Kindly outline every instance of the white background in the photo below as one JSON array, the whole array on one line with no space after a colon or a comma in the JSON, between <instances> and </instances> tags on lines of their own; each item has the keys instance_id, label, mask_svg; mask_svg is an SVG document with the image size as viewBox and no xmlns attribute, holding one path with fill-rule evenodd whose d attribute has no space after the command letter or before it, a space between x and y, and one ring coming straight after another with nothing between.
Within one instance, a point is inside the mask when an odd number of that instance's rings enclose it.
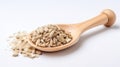
<instances>
[{"instance_id":1,"label":"white background","mask_svg":"<svg viewBox=\"0 0 120 67\"><path fill-rule=\"evenodd\" d=\"M120 15L120 1L118 0L0 0L0 66L7 67L55 67L120 67L120 19L119 21ZM11 56L10 46L9 48L7 41L6 41L8 36L15 32L24 30L29 32L35 29L39 26L46 25L46 24L63 23L76 23L84 21L93 17L99 14L102 10L107 9L105 8L109 8L115 11L116 15L117 15L117 19L115 23L111 28L107 28L103 26L100 26L90 30L81 35L79 42L72 47L63 51L58 52L54 53L46 53L35 59L31 59L21 56L16 58Z\"/></svg>"}]
</instances>

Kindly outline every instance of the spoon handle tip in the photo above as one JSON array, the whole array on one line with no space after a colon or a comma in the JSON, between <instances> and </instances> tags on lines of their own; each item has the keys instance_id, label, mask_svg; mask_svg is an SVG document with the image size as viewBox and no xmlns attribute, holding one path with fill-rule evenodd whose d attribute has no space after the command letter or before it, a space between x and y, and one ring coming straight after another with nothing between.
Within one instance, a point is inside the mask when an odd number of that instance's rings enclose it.
<instances>
[{"instance_id":1,"label":"spoon handle tip","mask_svg":"<svg viewBox=\"0 0 120 67\"><path fill-rule=\"evenodd\" d=\"M109 27L113 25L116 19L116 15L115 14L112 10L108 9L105 9L102 13L102 14L106 14L107 18L108 16L108 22L104 25L107 27Z\"/></svg>"}]
</instances>

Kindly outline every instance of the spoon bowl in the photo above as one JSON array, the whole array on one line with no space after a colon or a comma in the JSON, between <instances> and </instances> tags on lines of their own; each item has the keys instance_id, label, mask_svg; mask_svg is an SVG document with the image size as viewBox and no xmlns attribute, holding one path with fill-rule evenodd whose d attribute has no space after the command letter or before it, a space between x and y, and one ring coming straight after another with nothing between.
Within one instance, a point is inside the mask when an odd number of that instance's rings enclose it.
<instances>
[{"instance_id":1,"label":"spoon bowl","mask_svg":"<svg viewBox=\"0 0 120 67\"><path fill-rule=\"evenodd\" d=\"M28 38L29 36L28 41L31 45L31 46L35 47L35 48L40 50L43 51L48 52L52 52L62 50L72 46L79 40L81 34L87 30L97 26L99 25L103 25L107 27L109 27L113 25L115 21L116 17L114 12L112 10L108 9L107 9L103 11L101 11L103 12L99 15L91 19L81 23L71 24L56 24L57 26L64 30L68 32L70 32L71 36L73 37L72 41L71 41L68 43L67 44L55 47L39 47L34 44L30 39L31 36L29 34Z\"/></svg>"}]
</instances>

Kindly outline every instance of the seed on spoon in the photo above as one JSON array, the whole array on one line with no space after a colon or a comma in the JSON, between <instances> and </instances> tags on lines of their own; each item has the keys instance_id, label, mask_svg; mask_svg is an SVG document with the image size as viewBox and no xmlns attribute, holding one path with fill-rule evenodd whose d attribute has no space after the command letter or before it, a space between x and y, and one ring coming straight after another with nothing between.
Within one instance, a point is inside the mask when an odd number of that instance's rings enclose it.
<instances>
[{"instance_id":1,"label":"seed on spoon","mask_svg":"<svg viewBox=\"0 0 120 67\"><path fill-rule=\"evenodd\" d=\"M62 29L55 25L45 25L47 26L43 26L38 28L31 33L31 36L34 36L32 37L31 38L32 41L36 46L41 47L55 47L69 43L72 39L72 38L71 34L67 33ZM41 34L39 34L40 31ZM35 32L36 31L38 32Z\"/></svg>"}]
</instances>

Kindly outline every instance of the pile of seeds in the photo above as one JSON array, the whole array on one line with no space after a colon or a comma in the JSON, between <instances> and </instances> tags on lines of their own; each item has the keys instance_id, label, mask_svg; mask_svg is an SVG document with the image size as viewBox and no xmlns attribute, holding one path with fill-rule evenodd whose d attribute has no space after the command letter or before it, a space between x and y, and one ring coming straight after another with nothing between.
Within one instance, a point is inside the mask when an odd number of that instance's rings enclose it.
<instances>
[{"instance_id":1,"label":"pile of seeds","mask_svg":"<svg viewBox=\"0 0 120 67\"><path fill-rule=\"evenodd\" d=\"M56 25L47 25L45 26L39 27L35 30L32 32L31 37L31 41L36 45L39 47L54 47L64 45L68 43L72 40L72 37L70 33L66 32L64 32L66 31L60 28Z\"/></svg>"},{"instance_id":2,"label":"pile of seeds","mask_svg":"<svg viewBox=\"0 0 120 67\"><path fill-rule=\"evenodd\" d=\"M67 32L67 33L63 30L57 26L55 25L49 25L45 26L39 27L30 34L31 36L31 41L36 45L39 47L54 47L64 45L68 43L72 40L72 35L71 37L70 33ZM10 35L9 43L13 52L13 56L15 57L19 55L20 54L21 54L26 57L33 58L39 57L39 54L40 56L42 52L41 51L36 49L37 48L32 47L28 41L29 40L28 37L29 34L25 32L20 32L16 33L11 36Z\"/></svg>"},{"instance_id":3,"label":"pile of seeds","mask_svg":"<svg viewBox=\"0 0 120 67\"><path fill-rule=\"evenodd\" d=\"M28 43L27 39L28 33L24 32L19 32L17 33L16 33L11 36L10 35L9 43L13 52L13 56L15 57L19 55L20 54L21 54L26 57L33 58L39 57L40 54L41 56L41 51L38 50L33 47Z\"/></svg>"}]
</instances>

